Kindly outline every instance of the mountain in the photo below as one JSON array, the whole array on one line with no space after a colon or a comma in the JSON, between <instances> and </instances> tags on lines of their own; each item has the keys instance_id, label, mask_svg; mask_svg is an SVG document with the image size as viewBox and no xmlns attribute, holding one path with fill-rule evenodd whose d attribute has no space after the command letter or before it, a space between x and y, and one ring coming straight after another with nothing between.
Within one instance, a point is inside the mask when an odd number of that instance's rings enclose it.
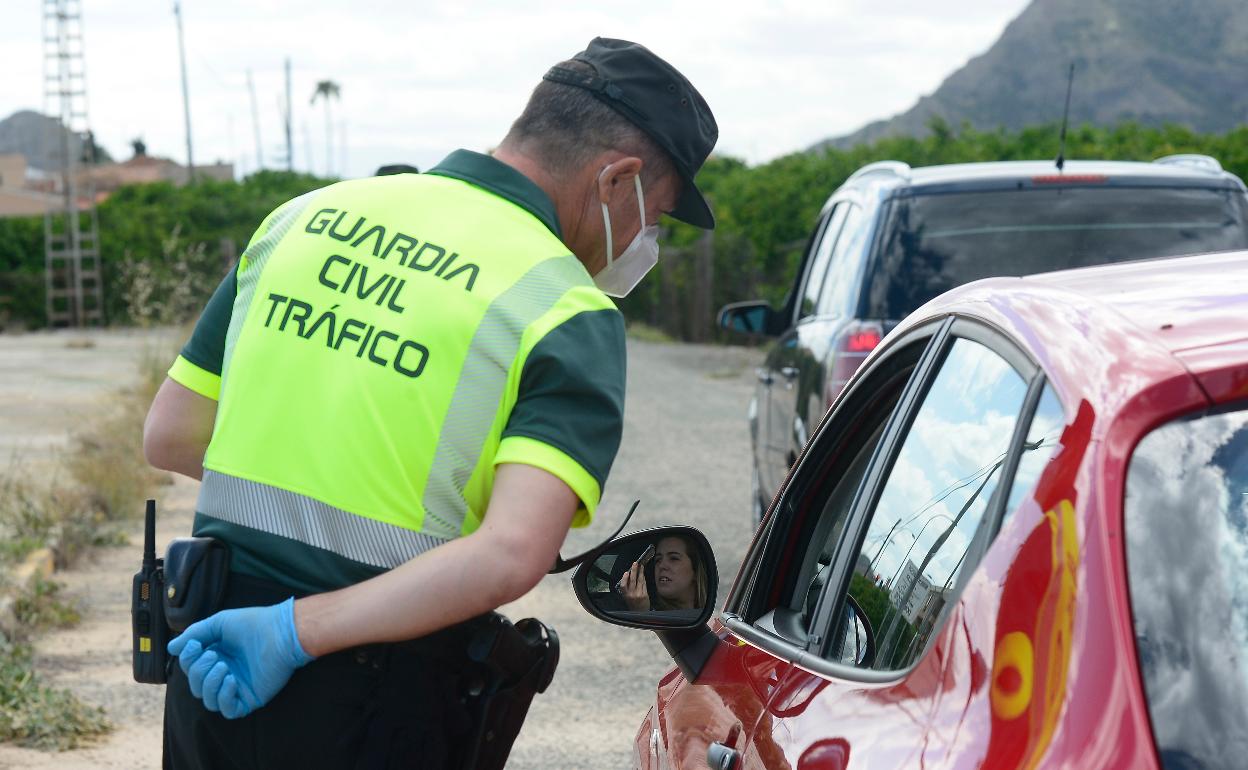
<instances>
[{"instance_id":1,"label":"mountain","mask_svg":"<svg viewBox=\"0 0 1248 770\"><path fill-rule=\"evenodd\" d=\"M1127 119L1150 125L1178 123L1202 132L1224 132L1248 121L1248 2L1233 0L1034 0L1007 28L992 47L949 76L932 95L921 98L912 108L887 120L876 121L851 134L822 142L811 149L827 146L846 147L888 136L926 134L928 122L937 115L956 128L965 121L981 130L1059 122L1061 118L1069 63L1077 65L1069 115L1072 124L1110 125Z\"/></svg>"},{"instance_id":2,"label":"mountain","mask_svg":"<svg viewBox=\"0 0 1248 770\"><path fill-rule=\"evenodd\" d=\"M0 121L0 154L18 153L25 156L29 167L44 170L59 168L63 140L66 133L58 120L30 110L21 110ZM79 135L70 135L71 145L74 152L81 152L83 141ZM103 149L96 146L97 162L112 160Z\"/></svg>"}]
</instances>

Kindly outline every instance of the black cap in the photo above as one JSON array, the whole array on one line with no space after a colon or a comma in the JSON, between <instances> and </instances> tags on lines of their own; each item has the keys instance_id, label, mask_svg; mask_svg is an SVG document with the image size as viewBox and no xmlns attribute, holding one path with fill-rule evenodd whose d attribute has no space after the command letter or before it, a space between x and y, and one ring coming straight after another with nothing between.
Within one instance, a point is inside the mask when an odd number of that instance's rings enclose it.
<instances>
[{"instance_id":1,"label":"black cap","mask_svg":"<svg viewBox=\"0 0 1248 770\"><path fill-rule=\"evenodd\" d=\"M555 66L545 74L544 79L585 89L640 128L668 153L685 184L671 216L699 227L713 229L715 222L710 207L694 183L694 177L712 150L718 138L718 128L709 106L688 80L676 69L643 46L628 41L598 37L572 58L594 67L596 75Z\"/></svg>"},{"instance_id":2,"label":"black cap","mask_svg":"<svg viewBox=\"0 0 1248 770\"><path fill-rule=\"evenodd\" d=\"M403 163L396 163L394 164L388 164L380 166L375 172L375 176L382 176L409 173L419 173L419 169L415 166Z\"/></svg>"}]
</instances>

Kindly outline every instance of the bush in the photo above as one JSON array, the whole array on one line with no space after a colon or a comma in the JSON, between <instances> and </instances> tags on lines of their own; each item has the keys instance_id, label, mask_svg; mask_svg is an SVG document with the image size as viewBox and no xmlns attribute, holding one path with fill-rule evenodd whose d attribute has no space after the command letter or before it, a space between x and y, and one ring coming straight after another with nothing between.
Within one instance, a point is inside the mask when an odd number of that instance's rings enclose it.
<instances>
[{"instance_id":1,"label":"bush","mask_svg":"<svg viewBox=\"0 0 1248 770\"><path fill-rule=\"evenodd\" d=\"M30 647L0 640L0 741L11 741L21 746L49 750L65 750L75 748L112 730L102 708L85 705L71 693L42 684L33 670Z\"/></svg>"},{"instance_id":2,"label":"bush","mask_svg":"<svg viewBox=\"0 0 1248 770\"><path fill-rule=\"evenodd\" d=\"M926 138L896 137L850 148L794 153L751 168L737 158L711 157L698 175L698 184L712 202L719 225L706 243L701 230L675 222L664 229L660 267L620 306L629 320L644 322L678 338L700 340L713 336L715 310L729 302L762 298L778 306L788 290L810 230L824 201L853 171L870 162L890 158L916 166L964 162L1054 158L1058 151L1058 128L1050 124L1014 131L955 128L937 119ZM310 176L264 170L241 183L206 181L180 188L162 182L121 188L100 207L100 245L105 274L105 302L108 318L117 323L179 322L196 314L265 216L281 203L327 182ZM1068 132L1067 158L1145 161L1180 152L1210 154L1239 177L1248 174L1248 125L1222 135L1203 135L1179 126L1147 127L1127 122L1113 127L1079 126ZM42 222L35 220L0 220L0 327L5 324L44 325ZM709 246L710 263L697 255Z\"/></svg>"},{"instance_id":3,"label":"bush","mask_svg":"<svg viewBox=\"0 0 1248 770\"><path fill-rule=\"evenodd\" d=\"M328 182L308 175L264 170L240 182L206 180L180 188L164 182L121 187L99 206L100 247L106 317L115 324L178 322L197 314L266 215L280 204ZM42 217L0 219L0 326L42 327L46 325Z\"/></svg>"},{"instance_id":4,"label":"bush","mask_svg":"<svg viewBox=\"0 0 1248 770\"><path fill-rule=\"evenodd\" d=\"M44 546L53 547L58 567L70 564L89 546L116 542L120 526L138 517L143 501L165 476L149 467L142 451L142 427L146 411L164 377L164 367L171 356L165 351L153 347L145 351L138 365L139 378L135 384L118 392L100 413L71 437L70 445L57 460L58 470L40 483L14 458L0 476L0 564L14 562L31 551Z\"/></svg>"},{"instance_id":5,"label":"bush","mask_svg":"<svg viewBox=\"0 0 1248 770\"><path fill-rule=\"evenodd\" d=\"M711 201L718 223L713 235L714 262L709 286L699 285L709 276L704 267L700 280L693 247L702 233L691 226L673 222L663 235L660 265L620 306L629 320L643 321L681 339L703 339L711 333L717 308L731 302L763 298L778 307L791 285L802 250L824 202L855 170L870 162L889 159L920 166L951 163L1055 158L1058 151L1058 126L1036 126L1015 132L977 130L966 126L956 129L936 120L926 138L898 137L850 148L795 153L752 168L731 158L711 158L700 172L697 183ZM1248 175L1248 125L1222 135L1202 135L1180 126L1149 127L1127 122L1113 127L1078 126L1068 133L1066 158L1144 161L1175 153L1201 153L1216 157L1227 170L1243 178ZM709 293L709 308L693 306L689 298Z\"/></svg>"}]
</instances>

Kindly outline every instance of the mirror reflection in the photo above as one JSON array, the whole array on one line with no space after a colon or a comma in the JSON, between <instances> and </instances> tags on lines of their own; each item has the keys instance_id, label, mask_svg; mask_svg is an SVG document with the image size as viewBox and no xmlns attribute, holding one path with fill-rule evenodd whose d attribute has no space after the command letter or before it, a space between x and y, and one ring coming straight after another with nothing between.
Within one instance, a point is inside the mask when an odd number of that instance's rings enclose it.
<instances>
[{"instance_id":1,"label":"mirror reflection","mask_svg":"<svg viewBox=\"0 0 1248 770\"><path fill-rule=\"evenodd\" d=\"M868 619L852 597L848 597L843 612L838 647L834 649L834 659L844 664L861 667L870 667L874 661L875 649L874 632Z\"/></svg>"},{"instance_id":2,"label":"mirror reflection","mask_svg":"<svg viewBox=\"0 0 1248 770\"><path fill-rule=\"evenodd\" d=\"M678 533L669 533L650 539L631 539L627 542L616 544L597 557L588 576L589 600L603 613L626 620L669 621L676 625L696 621L708 603L708 585L707 556L693 537Z\"/></svg>"}]
</instances>

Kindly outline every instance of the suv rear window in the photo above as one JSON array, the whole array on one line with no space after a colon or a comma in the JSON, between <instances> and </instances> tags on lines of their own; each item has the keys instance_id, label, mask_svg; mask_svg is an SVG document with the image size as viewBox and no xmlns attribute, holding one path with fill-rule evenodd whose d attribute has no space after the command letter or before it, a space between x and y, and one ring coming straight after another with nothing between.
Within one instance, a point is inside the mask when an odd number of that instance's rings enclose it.
<instances>
[{"instance_id":1,"label":"suv rear window","mask_svg":"<svg viewBox=\"0 0 1248 770\"><path fill-rule=\"evenodd\" d=\"M1146 436L1135 450L1128 473L1125 518L1128 576L1139 662L1161 764L1168 770L1242 767L1248 752L1248 572L1248 408L1237 411L1202 416L1165 425Z\"/></svg>"},{"instance_id":2,"label":"suv rear window","mask_svg":"<svg viewBox=\"0 0 1248 770\"><path fill-rule=\"evenodd\" d=\"M1016 276L1130 260L1248 248L1248 209L1243 192L1225 189L1102 186L1047 188L910 195L894 200L886 239L867 291L869 318L900 319L933 297L959 285L991 276Z\"/></svg>"}]
</instances>

